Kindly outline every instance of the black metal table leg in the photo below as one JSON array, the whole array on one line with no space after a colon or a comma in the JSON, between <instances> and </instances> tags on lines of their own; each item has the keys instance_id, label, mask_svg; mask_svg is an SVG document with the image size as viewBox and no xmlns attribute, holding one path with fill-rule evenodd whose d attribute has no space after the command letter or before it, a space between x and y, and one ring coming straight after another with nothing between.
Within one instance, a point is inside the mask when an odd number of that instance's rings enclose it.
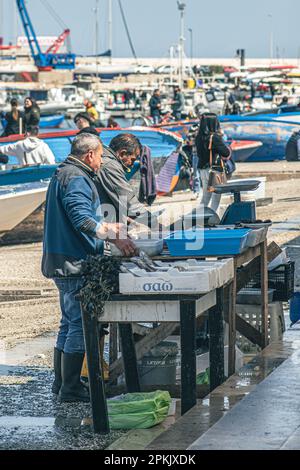
<instances>
[{"instance_id":1,"label":"black metal table leg","mask_svg":"<svg viewBox=\"0 0 300 470\"><path fill-rule=\"evenodd\" d=\"M224 291L222 288L217 289L217 304L209 310L209 349L210 371L210 390L213 390L224 382L224 328L223 317L224 295Z\"/></svg>"},{"instance_id":2,"label":"black metal table leg","mask_svg":"<svg viewBox=\"0 0 300 470\"><path fill-rule=\"evenodd\" d=\"M180 318L181 340L181 414L184 414L195 405L197 400L196 385L196 301L180 301Z\"/></svg>"},{"instance_id":3,"label":"black metal table leg","mask_svg":"<svg viewBox=\"0 0 300 470\"><path fill-rule=\"evenodd\" d=\"M81 306L83 327L86 351L89 381L90 394L94 432L106 434L110 432L107 406L104 382L103 378L102 369L100 358L100 344L98 330L98 323L97 318L85 310L81 304Z\"/></svg>"},{"instance_id":4,"label":"black metal table leg","mask_svg":"<svg viewBox=\"0 0 300 470\"><path fill-rule=\"evenodd\" d=\"M123 324L119 324L119 329L121 344L122 354L124 363L124 367L126 383L127 389L129 393L136 392L140 392L140 383L138 373L136 353L133 335L132 325L129 323L125 323Z\"/></svg>"}]
</instances>

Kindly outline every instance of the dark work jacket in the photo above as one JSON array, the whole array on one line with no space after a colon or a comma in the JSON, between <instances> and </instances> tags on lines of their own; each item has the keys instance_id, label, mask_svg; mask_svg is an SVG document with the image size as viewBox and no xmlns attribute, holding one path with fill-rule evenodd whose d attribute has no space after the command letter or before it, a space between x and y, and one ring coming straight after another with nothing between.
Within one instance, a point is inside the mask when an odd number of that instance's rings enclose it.
<instances>
[{"instance_id":1,"label":"dark work jacket","mask_svg":"<svg viewBox=\"0 0 300 470\"><path fill-rule=\"evenodd\" d=\"M37 106L33 106L30 108L25 109L24 116L24 122L25 132L29 126L39 126L40 118L40 112L38 107Z\"/></svg>"},{"instance_id":2,"label":"dark work jacket","mask_svg":"<svg viewBox=\"0 0 300 470\"><path fill-rule=\"evenodd\" d=\"M143 205L139 202L134 189L130 182L126 178L126 173L128 169L114 153L110 148L104 146L101 169L98 173L98 180L97 187L100 197L103 216L107 222L116 222L127 223L127 216L134 219L139 218L138 222L148 224L150 220L150 214Z\"/></svg>"},{"instance_id":3,"label":"dark work jacket","mask_svg":"<svg viewBox=\"0 0 300 470\"><path fill-rule=\"evenodd\" d=\"M217 165L218 157L222 157L226 158L230 156L231 152L230 149L224 142L221 135L214 133L212 143L212 164ZM204 150L200 140L197 135L196 140L197 155L199 159L198 164L198 168L203 169L209 167L210 157L210 151L208 148Z\"/></svg>"},{"instance_id":4,"label":"dark work jacket","mask_svg":"<svg viewBox=\"0 0 300 470\"><path fill-rule=\"evenodd\" d=\"M161 104L161 98L153 95L150 100L149 102L150 110L150 115L153 116L159 116L161 115L161 111L159 107L157 106Z\"/></svg>"},{"instance_id":5,"label":"dark work jacket","mask_svg":"<svg viewBox=\"0 0 300 470\"><path fill-rule=\"evenodd\" d=\"M13 114L12 112L8 112L5 116L5 118L7 122L4 132L1 137L5 137L7 136L20 134L20 118L23 122L23 115L19 110L18 112L18 116L17 120L14 119ZM24 131L24 129L21 130Z\"/></svg>"},{"instance_id":6,"label":"dark work jacket","mask_svg":"<svg viewBox=\"0 0 300 470\"><path fill-rule=\"evenodd\" d=\"M101 205L95 182L98 176L89 167L70 155L57 169L49 185L46 201L44 228L44 234L42 268L43 275L48 278L67 277L81 277L82 262L89 255L103 254L103 241L95 237L102 220Z\"/></svg>"},{"instance_id":7,"label":"dark work jacket","mask_svg":"<svg viewBox=\"0 0 300 470\"><path fill-rule=\"evenodd\" d=\"M287 143L285 152L287 161L297 161L300 159L298 153L298 142L300 138L300 131L296 132L295 131L289 139Z\"/></svg>"}]
</instances>

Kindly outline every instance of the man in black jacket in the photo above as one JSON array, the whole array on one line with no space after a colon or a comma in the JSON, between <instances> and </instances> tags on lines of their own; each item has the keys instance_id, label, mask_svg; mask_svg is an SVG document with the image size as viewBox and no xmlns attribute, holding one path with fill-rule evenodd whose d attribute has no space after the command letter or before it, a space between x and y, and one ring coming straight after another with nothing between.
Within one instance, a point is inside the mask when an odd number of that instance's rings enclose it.
<instances>
[{"instance_id":1,"label":"man in black jacket","mask_svg":"<svg viewBox=\"0 0 300 470\"><path fill-rule=\"evenodd\" d=\"M158 124L160 122L161 112L161 104L160 91L159 89L155 89L153 94L149 102L150 112L150 114L153 120L154 125Z\"/></svg>"}]
</instances>

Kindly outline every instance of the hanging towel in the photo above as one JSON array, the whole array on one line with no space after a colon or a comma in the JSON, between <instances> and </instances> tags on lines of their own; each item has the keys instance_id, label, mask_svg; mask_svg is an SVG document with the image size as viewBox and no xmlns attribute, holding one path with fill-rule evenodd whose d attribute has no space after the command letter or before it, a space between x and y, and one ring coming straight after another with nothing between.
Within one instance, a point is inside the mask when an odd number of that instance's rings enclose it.
<instances>
[{"instance_id":1,"label":"hanging towel","mask_svg":"<svg viewBox=\"0 0 300 470\"><path fill-rule=\"evenodd\" d=\"M146 202L149 206L153 203L156 198L156 180L152 161L151 156L151 151L149 147L143 145L142 152L140 160L140 168L141 180L139 194L139 200L142 204Z\"/></svg>"}]
</instances>

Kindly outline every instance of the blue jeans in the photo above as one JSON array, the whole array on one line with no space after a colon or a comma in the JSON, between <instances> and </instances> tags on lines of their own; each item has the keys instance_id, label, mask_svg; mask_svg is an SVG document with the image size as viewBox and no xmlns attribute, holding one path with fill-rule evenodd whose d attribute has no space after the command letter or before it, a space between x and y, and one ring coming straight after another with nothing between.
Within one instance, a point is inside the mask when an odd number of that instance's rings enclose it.
<instances>
[{"instance_id":1,"label":"blue jeans","mask_svg":"<svg viewBox=\"0 0 300 470\"><path fill-rule=\"evenodd\" d=\"M160 115L152 115L153 123L154 125L159 124L160 120Z\"/></svg>"},{"instance_id":2,"label":"blue jeans","mask_svg":"<svg viewBox=\"0 0 300 470\"><path fill-rule=\"evenodd\" d=\"M85 352L85 349L80 302L74 298L83 285L83 279L79 278L55 278L54 280L59 292L61 312L62 315L56 344L56 348L66 353L81 353Z\"/></svg>"}]
</instances>

